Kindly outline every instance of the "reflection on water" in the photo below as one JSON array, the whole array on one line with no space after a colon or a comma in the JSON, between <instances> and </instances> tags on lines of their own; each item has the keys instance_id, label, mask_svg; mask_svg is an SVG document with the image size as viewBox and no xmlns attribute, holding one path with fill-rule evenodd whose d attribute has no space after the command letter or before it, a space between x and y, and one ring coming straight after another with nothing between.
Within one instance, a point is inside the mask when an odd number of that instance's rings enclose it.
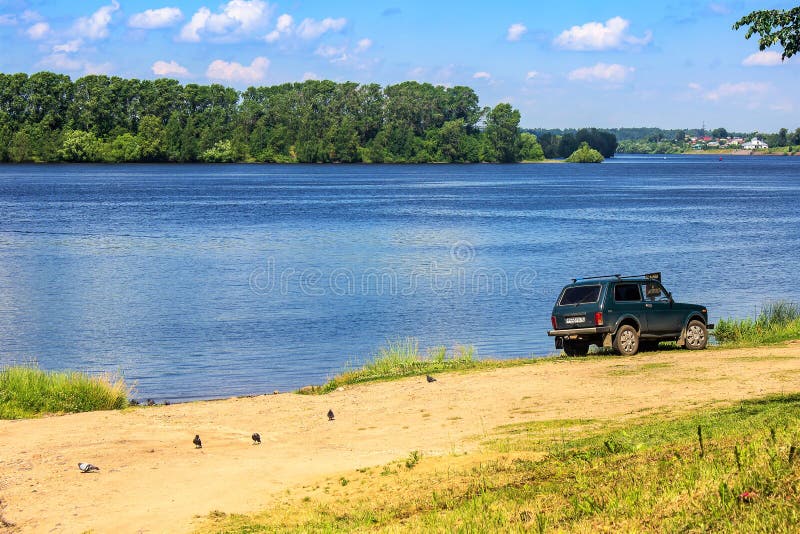
<instances>
[{"instance_id":1,"label":"reflection on water","mask_svg":"<svg viewBox=\"0 0 800 534\"><path fill-rule=\"evenodd\" d=\"M547 332L551 305L561 286L573 276L660 271L676 298L707 304L712 318L751 315L766 299L800 299L794 280L800 234L800 159L771 157L710 158L694 157L621 157L601 165L431 166L287 166L273 165L183 166L0 166L0 365L36 359L42 367L118 371L137 384L139 396L177 400L263 392L321 382L346 364L366 358L388 339L414 335L422 345L473 343L481 356L545 355L553 350Z\"/></svg>"}]
</instances>

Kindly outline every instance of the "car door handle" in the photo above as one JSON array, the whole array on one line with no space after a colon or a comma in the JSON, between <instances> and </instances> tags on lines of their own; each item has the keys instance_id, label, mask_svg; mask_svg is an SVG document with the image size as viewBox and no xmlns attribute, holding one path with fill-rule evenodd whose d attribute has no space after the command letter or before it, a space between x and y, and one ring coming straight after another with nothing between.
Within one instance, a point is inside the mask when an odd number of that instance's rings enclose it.
<instances>
[{"instance_id":1,"label":"car door handle","mask_svg":"<svg viewBox=\"0 0 800 534\"><path fill-rule=\"evenodd\" d=\"M645 306L647 308L651 308L654 306L650 303L646 303Z\"/></svg>"}]
</instances>

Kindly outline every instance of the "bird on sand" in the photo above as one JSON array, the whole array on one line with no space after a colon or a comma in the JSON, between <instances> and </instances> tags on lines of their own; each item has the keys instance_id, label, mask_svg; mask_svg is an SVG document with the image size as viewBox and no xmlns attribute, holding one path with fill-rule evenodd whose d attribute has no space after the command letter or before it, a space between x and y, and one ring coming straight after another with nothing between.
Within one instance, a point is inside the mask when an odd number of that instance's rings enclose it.
<instances>
[{"instance_id":1,"label":"bird on sand","mask_svg":"<svg viewBox=\"0 0 800 534\"><path fill-rule=\"evenodd\" d=\"M196 448L202 448L202 443L200 438L199 435L195 435L195 436L193 440L193 444L194 444Z\"/></svg>"},{"instance_id":2,"label":"bird on sand","mask_svg":"<svg viewBox=\"0 0 800 534\"><path fill-rule=\"evenodd\" d=\"M438 380L430 375L426 375L426 379L428 383L431 383L436 381Z\"/></svg>"},{"instance_id":3,"label":"bird on sand","mask_svg":"<svg viewBox=\"0 0 800 534\"><path fill-rule=\"evenodd\" d=\"M253 433L251 437L254 443L254 444L259 445L261 444L261 438L259 433Z\"/></svg>"},{"instance_id":4,"label":"bird on sand","mask_svg":"<svg viewBox=\"0 0 800 534\"><path fill-rule=\"evenodd\" d=\"M78 466L81 472L85 473L89 473L94 471L98 471L101 469L100 468L90 463L78 463Z\"/></svg>"},{"instance_id":5,"label":"bird on sand","mask_svg":"<svg viewBox=\"0 0 800 534\"><path fill-rule=\"evenodd\" d=\"M329 409L327 413L328 419L329 421L333 421L335 419L334 412L331 410L333 409Z\"/></svg>"}]
</instances>

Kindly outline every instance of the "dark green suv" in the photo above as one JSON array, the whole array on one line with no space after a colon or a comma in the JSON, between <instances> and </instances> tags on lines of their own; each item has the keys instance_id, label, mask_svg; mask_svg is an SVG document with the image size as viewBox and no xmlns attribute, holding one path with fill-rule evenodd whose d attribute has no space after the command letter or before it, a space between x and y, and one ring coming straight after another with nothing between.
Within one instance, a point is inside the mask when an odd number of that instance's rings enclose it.
<instances>
[{"instance_id":1,"label":"dark green suv","mask_svg":"<svg viewBox=\"0 0 800 534\"><path fill-rule=\"evenodd\" d=\"M662 286L660 272L636 276L612 275L608 276L573 279L572 283L564 287L553 309L551 320L553 329L547 334L555 337L556 349L562 348L568 356L586 355L591 345L610 348L623 355L634 355L641 349L654 349L660 341L676 341L679 346L695 350L705 349L708 339L708 330L713 329L713 325L708 323L707 309L699 305L674 302L671 294Z\"/></svg>"}]
</instances>

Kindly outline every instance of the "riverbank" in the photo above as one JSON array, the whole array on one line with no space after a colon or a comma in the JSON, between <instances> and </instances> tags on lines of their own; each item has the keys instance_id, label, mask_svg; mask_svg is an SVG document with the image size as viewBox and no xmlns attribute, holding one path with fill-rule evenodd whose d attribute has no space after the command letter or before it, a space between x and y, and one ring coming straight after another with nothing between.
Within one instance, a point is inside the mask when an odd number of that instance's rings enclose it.
<instances>
[{"instance_id":1,"label":"riverbank","mask_svg":"<svg viewBox=\"0 0 800 534\"><path fill-rule=\"evenodd\" d=\"M774 393L796 392L800 387L800 341L770 347L710 350L698 353L676 350L624 358L550 359L520 367L437 375L437 382L428 383L424 377L346 387L323 396L285 394L78 414L33 420L0 421L0 490L3 518L24 532L56 529L66 532L129 530L134 526L142 531L191 531L211 511L248 513L282 502L288 494L302 497L323 480L408 457L414 450L428 458L480 454L481 442L503 425L531 421L555 421L567 419L625 420L656 412L675 414L698 407L722 405ZM82 474L76 463L88 461L102 468L99 473ZM200 434L204 447L197 450L191 442L195 434ZM250 435L259 431L263 444L253 446ZM327 410L334 410L335 419L328 422Z\"/></svg>"}]
</instances>

